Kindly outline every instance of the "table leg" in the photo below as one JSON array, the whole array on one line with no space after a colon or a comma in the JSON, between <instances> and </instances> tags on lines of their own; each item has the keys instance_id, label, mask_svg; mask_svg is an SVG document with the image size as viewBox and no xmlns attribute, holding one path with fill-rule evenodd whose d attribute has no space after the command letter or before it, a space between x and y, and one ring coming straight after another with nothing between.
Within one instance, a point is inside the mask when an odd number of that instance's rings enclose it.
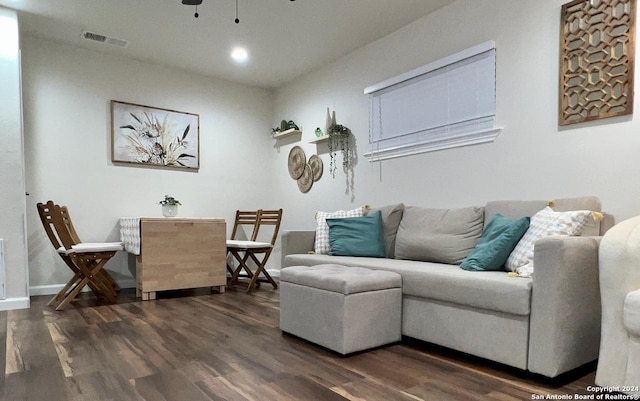
<instances>
[{"instance_id":1,"label":"table leg","mask_svg":"<svg viewBox=\"0 0 640 401\"><path fill-rule=\"evenodd\" d=\"M142 292L142 300L144 301L155 300L156 298L156 292L154 291L150 292Z\"/></svg>"}]
</instances>

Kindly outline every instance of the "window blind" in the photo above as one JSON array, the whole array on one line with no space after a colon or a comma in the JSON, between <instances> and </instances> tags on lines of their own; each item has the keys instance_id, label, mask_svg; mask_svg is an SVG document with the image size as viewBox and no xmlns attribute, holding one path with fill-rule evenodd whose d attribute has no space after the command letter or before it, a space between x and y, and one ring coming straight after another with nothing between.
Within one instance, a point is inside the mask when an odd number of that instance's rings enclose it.
<instances>
[{"instance_id":1,"label":"window blind","mask_svg":"<svg viewBox=\"0 0 640 401\"><path fill-rule=\"evenodd\" d=\"M498 135L499 131L494 128L496 103L495 98L495 85L496 79L495 66L496 54L493 42L488 42L440 60L366 89L365 93L370 94L370 137L371 151L364 155L372 161L491 141Z\"/></svg>"}]
</instances>

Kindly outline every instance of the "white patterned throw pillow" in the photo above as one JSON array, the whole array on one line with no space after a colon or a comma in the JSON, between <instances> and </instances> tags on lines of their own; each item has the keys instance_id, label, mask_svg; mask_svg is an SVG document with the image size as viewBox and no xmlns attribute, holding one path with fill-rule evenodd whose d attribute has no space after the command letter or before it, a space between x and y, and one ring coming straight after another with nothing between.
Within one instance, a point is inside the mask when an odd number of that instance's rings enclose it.
<instances>
[{"instance_id":1,"label":"white patterned throw pillow","mask_svg":"<svg viewBox=\"0 0 640 401\"><path fill-rule=\"evenodd\" d=\"M341 210L334 212L324 212L320 211L316 213L316 218L317 224L315 242L315 254L328 254L330 250L329 233L329 228L326 222L326 218L335 218L358 217L364 216L369 208L369 206L364 206L348 211Z\"/></svg>"},{"instance_id":2,"label":"white patterned throw pillow","mask_svg":"<svg viewBox=\"0 0 640 401\"><path fill-rule=\"evenodd\" d=\"M518 243L510 255L505 264L506 269L510 271L515 271L524 276L530 276L533 271L533 259L535 242L542 238L553 236L575 236L580 235L586 224L594 212L586 210L563 212L554 212L551 207L548 206L532 216L529 228L523 237Z\"/></svg>"}]
</instances>

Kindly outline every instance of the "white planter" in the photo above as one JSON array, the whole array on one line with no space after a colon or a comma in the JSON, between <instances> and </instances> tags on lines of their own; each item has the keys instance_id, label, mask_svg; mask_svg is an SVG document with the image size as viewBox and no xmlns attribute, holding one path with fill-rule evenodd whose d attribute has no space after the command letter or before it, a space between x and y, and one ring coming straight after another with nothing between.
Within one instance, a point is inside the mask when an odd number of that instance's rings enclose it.
<instances>
[{"instance_id":1,"label":"white planter","mask_svg":"<svg viewBox=\"0 0 640 401\"><path fill-rule=\"evenodd\" d=\"M162 213L164 217L176 217L178 212L178 205L162 205Z\"/></svg>"}]
</instances>

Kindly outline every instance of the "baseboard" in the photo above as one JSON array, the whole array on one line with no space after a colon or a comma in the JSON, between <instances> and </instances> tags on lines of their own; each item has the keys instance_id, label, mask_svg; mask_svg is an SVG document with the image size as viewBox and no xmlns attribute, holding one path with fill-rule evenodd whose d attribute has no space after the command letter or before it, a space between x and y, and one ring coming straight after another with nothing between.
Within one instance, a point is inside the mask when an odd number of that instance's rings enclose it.
<instances>
[{"instance_id":1,"label":"baseboard","mask_svg":"<svg viewBox=\"0 0 640 401\"><path fill-rule=\"evenodd\" d=\"M129 278L127 279L117 279L116 281L121 288L136 288L136 280L133 278Z\"/></svg>"},{"instance_id":2,"label":"baseboard","mask_svg":"<svg viewBox=\"0 0 640 401\"><path fill-rule=\"evenodd\" d=\"M30 297L20 297L18 298L8 298L0 301L0 311L19 309L28 309L30 306Z\"/></svg>"},{"instance_id":3,"label":"baseboard","mask_svg":"<svg viewBox=\"0 0 640 401\"><path fill-rule=\"evenodd\" d=\"M55 295L63 288L65 284L53 284L55 285L31 286L29 289L29 296L50 295ZM135 288L136 284L135 279L131 278L131 279L116 280L118 284L121 288ZM89 291L89 287L87 285L82 291L84 292Z\"/></svg>"},{"instance_id":4,"label":"baseboard","mask_svg":"<svg viewBox=\"0 0 640 401\"><path fill-rule=\"evenodd\" d=\"M280 277L280 270L278 269L267 269L267 272L273 277Z\"/></svg>"}]
</instances>

